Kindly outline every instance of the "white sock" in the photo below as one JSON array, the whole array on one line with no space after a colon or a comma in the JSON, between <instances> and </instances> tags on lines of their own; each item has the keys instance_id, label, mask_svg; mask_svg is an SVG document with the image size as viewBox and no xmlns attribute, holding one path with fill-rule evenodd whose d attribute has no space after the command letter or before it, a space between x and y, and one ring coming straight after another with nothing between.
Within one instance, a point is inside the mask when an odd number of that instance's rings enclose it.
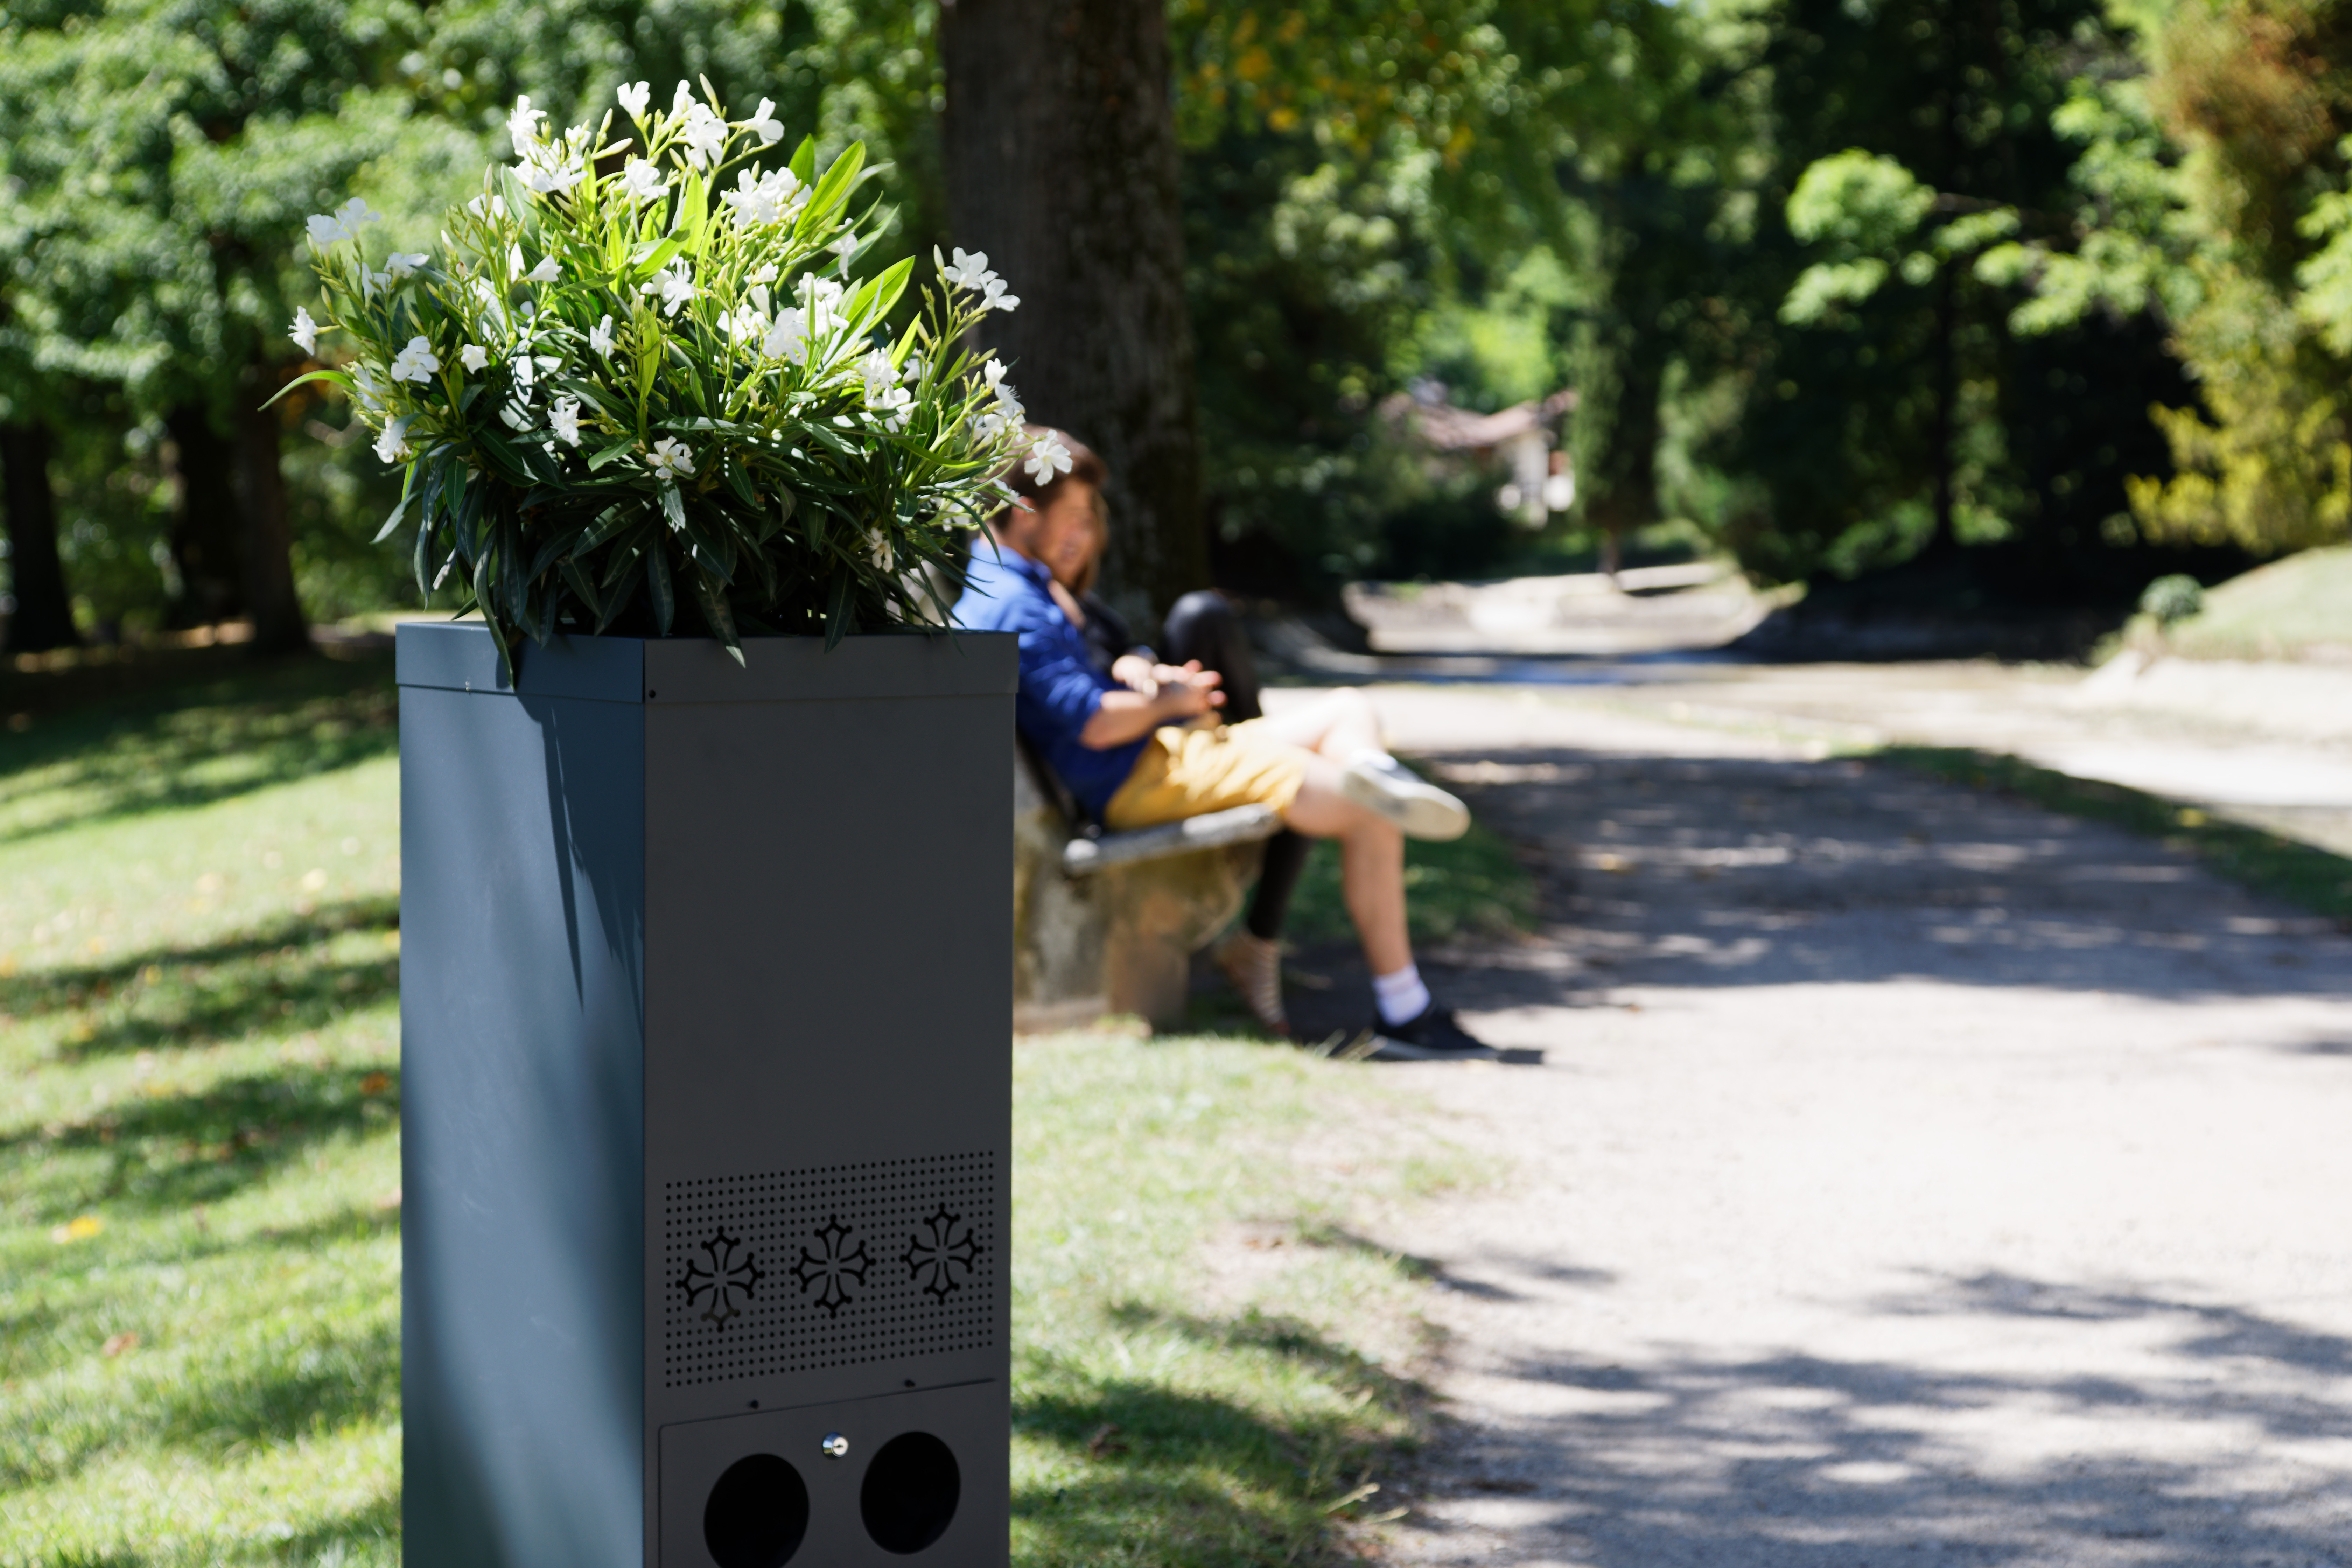
<instances>
[{"instance_id":1,"label":"white sock","mask_svg":"<svg viewBox=\"0 0 2352 1568\"><path fill-rule=\"evenodd\" d=\"M1431 993L1422 980L1415 964L1410 963L1392 973L1373 976L1372 983L1378 1013L1383 1024L1396 1026L1408 1022L1428 1008L1432 1002Z\"/></svg>"}]
</instances>

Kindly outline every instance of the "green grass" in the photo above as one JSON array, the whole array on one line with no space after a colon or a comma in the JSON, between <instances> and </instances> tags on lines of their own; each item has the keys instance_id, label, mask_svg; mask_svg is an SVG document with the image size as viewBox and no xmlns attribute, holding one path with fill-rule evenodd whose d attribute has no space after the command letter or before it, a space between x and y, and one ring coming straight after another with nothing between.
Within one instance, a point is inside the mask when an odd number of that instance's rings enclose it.
<instances>
[{"instance_id":1,"label":"green grass","mask_svg":"<svg viewBox=\"0 0 2352 1568\"><path fill-rule=\"evenodd\" d=\"M2189 658L2256 659L2295 658L2324 650L2341 658L2352 652L2352 545L2305 551L2238 576L2209 592L2201 613L2171 627L2164 638L2170 650Z\"/></svg>"},{"instance_id":2,"label":"green grass","mask_svg":"<svg viewBox=\"0 0 2352 1568\"><path fill-rule=\"evenodd\" d=\"M1405 873L1410 932L1416 944L1433 945L1462 937L1534 931L1538 922L1538 889L1533 878L1507 839L1475 822L1465 837L1445 843L1408 841ZM1354 939L1343 901L1337 843L1327 839L1313 846L1286 923L1286 935L1302 943Z\"/></svg>"},{"instance_id":3,"label":"green grass","mask_svg":"<svg viewBox=\"0 0 2352 1568\"><path fill-rule=\"evenodd\" d=\"M1978 789L1997 789L2070 815L2112 824L2163 841L2208 861L2221 876L2352 927L2352 860L2323 848L2122 785L2080 779L2005 754L1955 748L1892 746L1862 754Z\"/></svg>"},{"instance_id":4,"label":"green grass","mask_svg":"<svg viewBox=\"0 0 2352 1568\"><path fill-rule=\"evenodd\" d=\"M0 733L0 1566L394 1563L399 1562L397 789L388 668L382 660L252 668L229 657L161 664L145 682L117 670L79 707L33 676L0 679L0 709L28 720ZM1019 1563L1273 1564L1331 1560L1356 1520L1381 1511L1376 1483L1416 1432L1417 1267L1354 1239L1358 1209L1465 1178L1465 1163L1405 1124L1365 1071L1233 1039L1136 1040L1081 1034L1024 1046L1017 1055L1014 1541Z\"/></svg>"}]
</instances>

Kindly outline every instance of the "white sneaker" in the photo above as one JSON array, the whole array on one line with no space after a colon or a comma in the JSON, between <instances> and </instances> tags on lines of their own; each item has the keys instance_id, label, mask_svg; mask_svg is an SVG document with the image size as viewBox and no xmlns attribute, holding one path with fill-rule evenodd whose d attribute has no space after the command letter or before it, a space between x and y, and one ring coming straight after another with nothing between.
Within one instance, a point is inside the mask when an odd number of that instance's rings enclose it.
<instances>
[{"instance_id":1,"label":"white sneaker","mask_svg":"<svg viewBox=\"0 0 2352 1568\"><path fill-rule=\"evenodd\" d=\"M1422 779L1390 755L1364 753L1342 772L1342 794L1395 824L1407 837L1435 841L1456 839L1467 831L1471 816L1460 799Z\"/></svg>"}]
</instances>

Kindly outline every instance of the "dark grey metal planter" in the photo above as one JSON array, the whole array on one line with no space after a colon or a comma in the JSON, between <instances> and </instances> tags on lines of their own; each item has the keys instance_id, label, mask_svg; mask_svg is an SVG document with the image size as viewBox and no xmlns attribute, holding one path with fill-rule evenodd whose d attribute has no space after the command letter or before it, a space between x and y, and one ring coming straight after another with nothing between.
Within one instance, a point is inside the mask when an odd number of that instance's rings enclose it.
<instances>
[{"instance_id":1,"label":"dark grey metal planter","mask_svg":"<svg viewBox=\"0 0 2352 1568\"><path fill-rule=\"evenodd\" d=\"M781 1563L1003 1565L1008 1555L1012 637L999 636L753 640L740 669L713 643L587 637L525 650L512 687L479 625L409 624L397 636L402 730L405 1560L426 1568L772 1568Z\"/></svg>"}]
</instances>

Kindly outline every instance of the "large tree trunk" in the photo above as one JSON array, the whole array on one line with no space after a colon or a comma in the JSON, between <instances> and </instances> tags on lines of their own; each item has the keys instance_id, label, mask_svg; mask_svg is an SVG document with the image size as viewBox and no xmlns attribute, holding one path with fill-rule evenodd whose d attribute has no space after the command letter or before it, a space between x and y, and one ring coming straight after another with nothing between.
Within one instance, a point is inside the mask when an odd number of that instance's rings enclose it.
<instances>
[{"instance_id":1,"label":"large tree trunk","mask_svg":"<svg viewBox=\"0 0 2352 1568\"><path fill-rule=\"evenodd\" d=\"M50 437L46 426L34 422L0 426L0 485L4 485L14 607L7 621L5 646L7 652L37 652L79 642L59 556L56 506L48 472Z\"/></svg>"},{"instance_id":2,"label":"large tree trunk","mask_svg":"<svg viewBox=\"0 0 2352 1568\"><path fill-rule=\"evenodd\" d=\"M1007 363L1033 419L1060 426L1096 447L1108 466L1112 530L1105 579L1119 597L1150 602L1155 621L1181 594L1207 584L1192 348L1186 309L1170 60L1162 0L942 0L940 47L947 81L943 134L951 229L960 246L985 252L1022 302L1015 313L991 316L984 330Z\"/></svg>"},{"instance_id":3,"label":"large tree trunk","mask_svg":"<svg viewBox=\"0 0 2352 1568\"><path fill-rule=\"evenodd\" d=\"M165 418L173 446L172 466L178 493L169 542L180 579L180 590L166 622L178 630L240 616L247 608L239 540L241 533L231 445L215 431L206 409L191 405L173 409Z\"/></svg>"},{"instance_id":4,"label":"large tree trunk","mask_svg":"<svg viewBox=\"0 0 2352 1568\"><path fill-rule=\"evenodd\" d=\"M237 487L244 523L241 557L245 596L255 625L255 647L258 652L277 653L306 650L310 647L308 625L297 594L290 554L291 529L280 458L280 416L276 409L257 406L269 390L257 372L240 384L236 411Z\"/></svg>"}]
</instances>

